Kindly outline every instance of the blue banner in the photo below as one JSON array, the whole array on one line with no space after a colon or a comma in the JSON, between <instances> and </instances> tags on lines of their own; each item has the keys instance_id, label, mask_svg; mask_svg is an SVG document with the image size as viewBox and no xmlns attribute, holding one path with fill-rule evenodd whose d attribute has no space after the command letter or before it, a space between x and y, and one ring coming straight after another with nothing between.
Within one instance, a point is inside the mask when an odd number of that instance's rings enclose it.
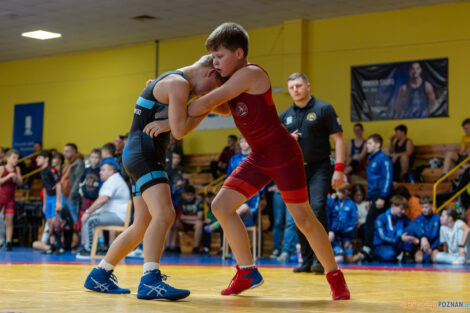
<instances>
[{"instance_id":1,"label":"blue banner","mask_svg":"<svg viewBox=\"0 0 470 313\"><path fill-rule=\"evenodd\" d=\"M26 156L34 152L33 148L34 142L38 141L42 142L43 130L44 102L40 102L36 103L20 104L15 105L14 114L13 137L12 148L18 150L22 157Z\"/></svg>"}]
</instances>

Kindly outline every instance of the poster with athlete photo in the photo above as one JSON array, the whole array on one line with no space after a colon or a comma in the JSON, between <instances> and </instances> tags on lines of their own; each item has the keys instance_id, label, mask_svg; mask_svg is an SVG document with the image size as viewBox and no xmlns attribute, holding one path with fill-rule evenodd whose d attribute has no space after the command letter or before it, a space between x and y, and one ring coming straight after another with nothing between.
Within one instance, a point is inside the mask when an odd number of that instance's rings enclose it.
<instances>
[{"instance_id":1,"label":"poster with athlete photo","mask_svg":"<svg viewBox=\"0 0 470 313\"><path fill-rule=\"evenodd\" d=\"M443 117L448 117L448 58L422 60L351 67L351 121L365 121L411 119Z\"/></svg>"}]
</instances>

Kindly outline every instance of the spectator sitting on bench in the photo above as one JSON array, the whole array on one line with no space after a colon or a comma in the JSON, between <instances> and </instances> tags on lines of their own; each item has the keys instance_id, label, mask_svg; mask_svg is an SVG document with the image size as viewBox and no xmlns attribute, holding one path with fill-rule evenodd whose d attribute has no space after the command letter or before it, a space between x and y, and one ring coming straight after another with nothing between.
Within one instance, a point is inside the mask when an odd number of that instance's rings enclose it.
<instances>
[{"instance_id":1,"label":"spectator sitting on bench","mask_svg":"<svg viewBox=\"0 0 470 313\"><path fill-rule=\"evenodd\" d=\"M355 135L355 138L351 139L348 143L346 157L346 167L344 173L347 175L358 173L365 168L366 161L367 157L367 150L365 145L366 141L363 137L363 125L360 123L356 123L353 128L353 131Z\"/></svg>"},{"instance_id":2,"label":"spectator sitting on bench","mask_svg":"<svg viewBox=\"0 0 470 313\"><path fill-rule=\"evenodd\" d=\"M461 141L461 145L460 149L458 153L454 151L448 151L445 155L442 176L448 173L452 166L454 162L457 164L461 162L470 155L470 118L466 118L462 123L462 127L465 133L462 137Z\"/></svg>"},{"instance_id":3,"label":"spectator sitting on bench","mask_svg":"<svg viewBox=\"0 0 470 313\"><path fill-rule=\"evenodd\" d=\"M392 195L400 195L406 198L408 202L408 206L406 210L405 211L405 215L409 217L411 220L415 220L422 212L422 208L421 210L419 198L410 194L409 190L404 186L399 186L393 191Z\"/></svg>"},{"instance_id":4,"label":"spectator sitting on bench","mask_svg":"<svg viewBox=\"0 0 470 313\"><path fill-rule=\"evenodd\" d=\"M181 201L180 210L181 214L177 219L175 223L174 231L178 231L181 230L186 231L194 228L194 244L193 248L192 253L199 253L199 248L201 244L202 240L204 220L204 209L203 202L201 198L196 196L194 186L189 185L184 188L183 196Z\"/></svg>"},{"instance_id":5,"label":"spectator sitting on bench","mask_svg":"<svg viewBox=\"0 0 470 313\"><path fill-rule=\"evenodd\" d=\"M417 228L413 235L411 232L409 234L418 238L420 238L420 248L415 252L414 258L416 263L430 263L438 252L438 248L440 245L439 234L440 236L440 216L433 213L432 197L425 196L419 199L422 211L422 214L415 219L413 224Z\"/></svg>"},{"instance_id":6,"label":"spectator sitting on bench","mask_svg":"<svg viewBox=\"0 0 470 313\"><path fill-rule=\"evenodd\" d=\"M414 145L412 140L407 137L407 127L402 124L395 127L395 133L390 139L390 144L389 151L391 154L393 164L394 174L394 181L404 182L405 178L408 173L411 166L414 160Z\"/></svg>"},{"instance_id":7,"label":"spectator sitting on bench","mask_svg":"<svg viewBox=\"0 0 470 313\"><path fill-rule=\"evenodd\" d=\"M404 252L408 252L408 258L410 258L415 248L419 243L419 239L415 237L408 235L407 228L412 222L404 213L406 208L408 207L408 202L403 196L395 195L390 199L391 207L386 212L378 216L375 222L374 245L374 255L379 261L386 262L397 262L397 256Z\"/></svg>"},{"instance_id":8,"label":"spectator sitting on bench","mask_svg":"<svg viewBox=\"0 0 470 313\"><path fill-rule=\"evenodd\" d=\"M232 156L236 153L239 152L239 148L237 144L238 139L236 135L229 135L227 141L227 146L224 148L217 161L211 161L211 172L215 180L219 177L219 173L224 174L226 173L228 165Z\"/></svg>"},{"instance_id":9,"label":"spectator sitting on bench","mask_svg":"<svg viewBox=\"0 0 470 313\"><path fill-rule=\"evenodd\" d=\"M441 224L440 233L440 242L443 246L443 252L439 252L433 255L433 263L461 265L465 264L469 255L470 246L468 238L470 233L470 228L463 221L458 218L456 210L452 209L446 209L442 211L440 219Z\"/></svg>"},{"instance_id":10,"label":"spectator sitting on bench","mask_svg":"<svg viewBox=\"0 0 470 313\"><path fill-rule=\"evenodd\" d=\"M111 163L105 163L100 170L100 179L104 182L99 191L99 196L91 206L87 209L82 217L82 244L84 245L76 258L85 258L89 257L93 237L96 226L103 225L123 225L126 216L128 204L130 199L130 192L128 187L118 170L115 164Z\"/></svg>"}]
</instances>

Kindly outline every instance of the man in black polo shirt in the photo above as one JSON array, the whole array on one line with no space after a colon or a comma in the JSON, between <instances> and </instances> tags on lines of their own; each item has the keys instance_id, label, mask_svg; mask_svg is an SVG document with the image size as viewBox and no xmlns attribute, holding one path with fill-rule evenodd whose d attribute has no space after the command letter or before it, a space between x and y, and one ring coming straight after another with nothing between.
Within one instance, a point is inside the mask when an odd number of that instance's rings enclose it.
<instances>
[{"instance_id":1,"label":"man in black polo shirt","mask_svg":"<svg viewBox=\"0 0 470 313\"><path fill-rule=\"evenodd\" d=\"M288 88L290 96L295 103L280 115L280 119L287 129L298 141L302 149L305 164L305 168L311 206L317 218L328 233L328 224L326 212L326 200L330 185L335 189L342 185L344 178L345 145L340 121L333 107L329 104L310 95L310 85L306 76L301 73L294 73L288 77ZM306 238L297 227L303 262L299 268L294 269L294 272L313 272L323 274L324 270L317 259ZM335 143L336 162L333 175L331 177L332 169L330 158L330 136L334 139Z\"/></svg>"}]
</instances>

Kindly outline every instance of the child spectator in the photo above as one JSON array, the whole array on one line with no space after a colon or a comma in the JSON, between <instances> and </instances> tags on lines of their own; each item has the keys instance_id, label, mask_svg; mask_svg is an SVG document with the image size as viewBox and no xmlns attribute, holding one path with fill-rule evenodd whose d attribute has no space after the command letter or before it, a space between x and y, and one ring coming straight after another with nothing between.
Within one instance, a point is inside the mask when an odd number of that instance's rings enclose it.
<instances>
[{"instance_id":1,"label":"child spectator","mask_svg":"<svg viewBox=\"0 0 470 313\"><path fill-rule=\"evenodd\" d=\"M433 213L432 197L421 197L419 201L422 212L414 221L414 223L417 228L417 232L415 237L420 238L420 247L416 252L414 258L416 263L430 263L438 252L438 248L440 245L439 234L440 236L440 216Z\"/></svg>"},{"instance_id":2,"label":"child spectator","mask_svg":"<svg viewBox=\"0 0 470 313\"><path fill-rule=\"evenodd\" d=\"M465 264L470 251L468 236L469 238L470 228L463 221L458 219L456 210L450 209L444 209L441 214L440 220L441 224L440 233L440 242L443 246L443 252L439 252L434 255L433 262L438 263L460 265Z\"/></svg>"},{"instance_id":3,"label":"child spectator","mask_svg":"<svg viewBox=\"0 0 470 313\"><path fill-rule=\"evenodd\" d=\"M239 206L236 212L243 222L245 226L252 226L254 223L254 218L259 206L260 194L259 192ZM237 167L241 163L248 157L251 152L251 149L248 143L244 137L240 137L240 152L233 155L230 159L227 166L226 173L228 178ZM217 221L205 227L206 232L211 232L220 228L220 223ZM232 137L232 135L228 138L237 139Z\"/></svg>"},{"instance_id":4,"label":"child spectator","mask_svg":"<svg viewBox=\"0 0 470 313\"><path fill-rule=\"evenodd\" d=\"M172 196L172 200L174 207L178 207L180 202L185 182L182 176L182 172L181 161L182 156L174 151L171 155L172 158L170 163L166 167L166 173L167 171L169 181L171 194Z\"/></svg>"},{"instance_id":5,"label":"child spectator","mask_svg":"<svg viewBox=\"0 0 470 313\"><path fill-rule=\"evenodd\" d=\"M353 263L353 256L352 241L355 236L355 231L358 221L358 210L354 201L348 198L349 192L349 186L346 184L336 190L334 197L330 196L327 199L327 212L329 227L329 238L333 247L337 247L336 251L341 251L339 253L344 255L344 260L348 263ZM342 261L343 257L342 255L337 261Z\"/></svg>"},{"instance_id":6,"label":"child spectator","mask_svg":"<svg viewBox=\"0 0 470 313\"><path fill-rule=\"evenodd\" d=\"M408 206L408 201L402 196L396 195L391 198L391 207L384 213L378 216L375 222L374 245L374 255L379 261L388 262L397 262L397 256L404 252L412 253L414 249L419 243L419 239L413 236L409 236L406 230L411 224L411 220L404 214L405 210Z\"/></svg>"},{"instance_id":7,"label":"child spectator","mask_svg":"<svg viewBox=\"0 0 470 313\"><path fill-rule=\"evenodd\" d=\"M174 153L178 154L182 157L183 155L182 140L177 140L170 132L170 140L169 145L166 151L166 159L167 167L170 163L171 164L173 158L172 155Z\"/></svg>"},{"instance_id":8,"label":"child spectator","mask_svg":"<svg viewBox=\"0 0 470 313\"><path fill-rule=\"evenodd\" d=\"M227 139L227 146L223 150L220 155L218 161L211 161L211 171L214 179L218 178L219 172L223 174L226 173L229 162L233 155L238 152L237 139L238 141L237 135L229 135Z\"/></svg>"},{"instance_id":9,"label":"child spectator","mask_svg":"<svg viewBox=\"0 0 470 313\"><path fill-rule=\"evenodd\" d=\"M119 172L121 171L121 167L118 163L114 155L115 155L116 149L115 145L112 143L108 143L104 144L101 150L101 159L100 170L103 165L109 163L115 164Z\"/></svg>"},{"instance_id":10,"label":"child spectator","mask_svg":"<svg viewBox=\"0 0 470 313\"><path fill-rule=\"evenodd\" d=\"M81 230L81 219L84 213L93 203L97 199L99 194L100 180L100 171L101 151L98 149L93 149L89 155L89 159L90 166L85 168L83 173L80 179L79 187L79 191L81 198L81 207L80 211L79 220L76 225L76 229L79 233Z\"/></svg>"},{"instance_id":11,"label":"child spectator","mask_svg":"<svg viewBox=\"0 0 470 313\"><path fill-rule=\"evenodd\" d=\"M364 243L365 229L365 223L367 215L369 208L369 202L365 200L365 194L366 196L365 190L363 186L359 184L354 184L351 189L352 199L355 203L358 209L358 220L357 237Z\"/></svg>"},{"instance_id":12,"label":"child spectator","mask_svg":"<svg viewBox=\"0 0 470 313\"><path fill-rule=\"evenodd\" d=\"M20 156L18 150L11 149L5 154L6 160L6 164L0 167L0 211L5 208L4 214L5 226L5 235L6 239L3 246L6 251L11 251L12 247L13 225L15 206L15 189L17 185L21 185L23 183L20 169L17 165L19 157Z\"/></svg>"},{"instance_id":13,"label":"child spectator","mask_svg":"<svg viewBox=\"0 0 470 313\"><path fill-rule=\"evenodd\" d=\"M210 229L210 225L212 225L217 222L217 220L213 214L211 208L212 202L215 198L215 194L212 192L208 192L204 197L205 212L206 214L204 222L205 225L204 230L202 241L203 241L203 253L208 255L210 251L211 237L212 232L216 231L220 231L221 233L221 229L219 226L217 230L213 229L215 230Z\"/></svg>"},{"instance_id":14,"label":"child spectator","mask_svg":"<svg viewBox=\"0 0 470 313\"><path fill-rule=\"evenodd\" d=\"M48 227L49 234L50 248L46 250L47 254L54 253L61 254L64 248L61 247L60 236L58 242L53 235L54 229L54 220L56 217L56 191L59 180L57 173L52 172L51 169L52 154L47 150L43 150L38 153L36 160L37 165L42 168L40 174L43 187L43 194L45 197L45 201L43 201L43 211Z\"/></svg>"},{"instance_id":15,"label":"child spectator","mask_svg":"<svg viewBox=\"0 0 470 313\"><path fill-rule=\"evenodd\" d=\"M204 215L204 208L203 203L201 198L196 196L194 187L189 185L184 188L183 197L181 203L181 214L180 218L176 221L177 225L176 229L181 230L187 230L193 228L194 230L194 245L192 253L199 253L199 247L201 244L203 231Z\"/></svg>"},{"instance_id":16,"label":"child spectator","mask_svg":"<svg viewBox=\"0 0 470 313\"><path fill-rule=\"evenodd\" d=\"M52 171L58 175L60 179L60 177L62 172L62 168L64 163L64 156L63 154L56 151L57 152L52 152L52 158L51 167L51 171Z\"/></svg>"},{"instance_id":17,"label":"child spectator","mask_svg":"<svg viewBox=\"0 0 470 313\"><path fill-rule=\"evenodd\" d=\"M409 191L405 186L399 186L394 190L393 195L400 195L406 198L408 202L408 207L405 211L405 215L407 215L411 220L415 220L419 215L421 215L422 210L421 210L419 198L415 196L412 196Z\"/></svg>"}]
</instances>

